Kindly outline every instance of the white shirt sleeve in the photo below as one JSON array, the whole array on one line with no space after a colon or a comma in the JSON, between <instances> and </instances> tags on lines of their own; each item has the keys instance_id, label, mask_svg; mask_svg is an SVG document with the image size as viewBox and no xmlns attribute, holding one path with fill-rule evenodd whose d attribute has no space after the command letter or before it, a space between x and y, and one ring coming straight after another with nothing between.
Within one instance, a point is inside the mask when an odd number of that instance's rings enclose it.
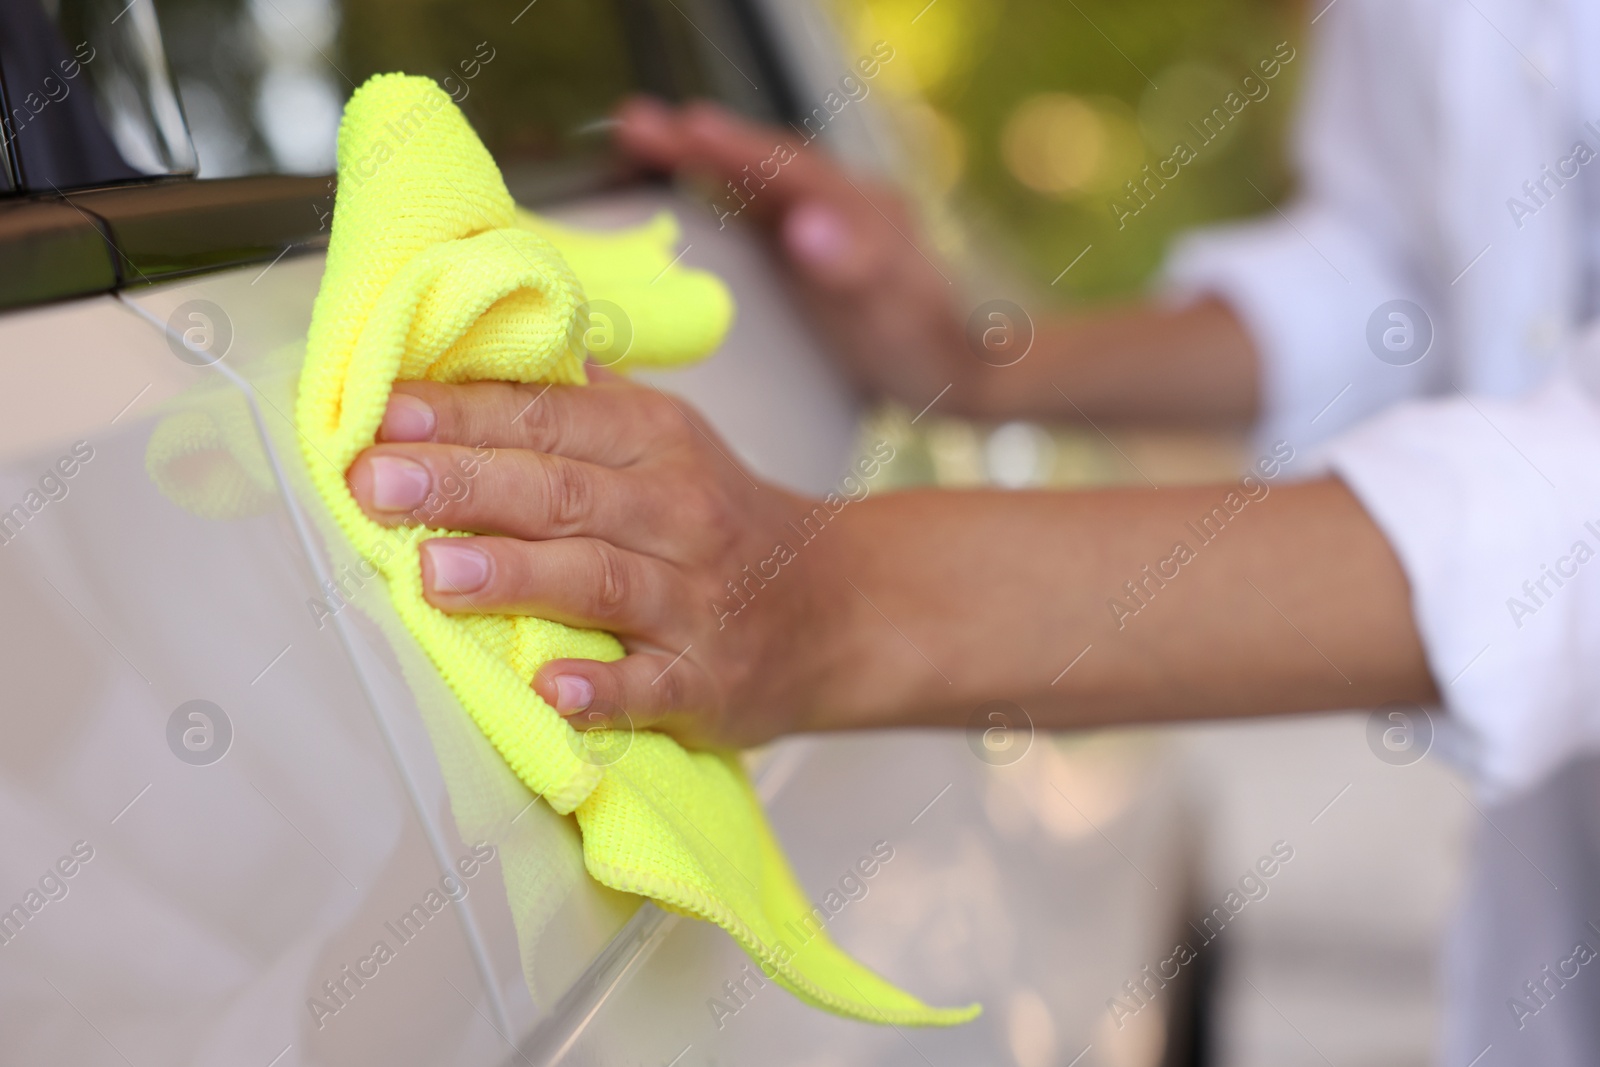
<instances>
[{"instance_id":1,"label":"white shirt sleeve","mask_svg":"<svg viewBox=\"0 0 1600 1067\"><path fill-rule=\"evenodd\" d=\"M1355 493L1394 547L1410 582L1415 617L1446 709L1468 735L1473 762L1490 794L1522 789L1581 751L1600 749L1600 405L1582 383L1566 373L1536 393L1516 401L1456 398L1404 404L1331 443L1324 452L1330 466Z\"/></svg>"},{"instance_id":2,"label":"white shirt sleeve","mask_svg":"<svg viewBox=\"0 0 1600 1067\"><path fill-rule=\"evenodd\" d=\"M1416 175L1433 173L1429 142L1416 131L1427 126L1428 59L1437 48L1391 4L1347 0L1329 7L1316 28L1315 39L1296 61L1307 65L1293 150L1301 188L1298 200L1280 211L1263 200L1261 220L1197 230L1176 243L1164 268L1164 287L1175 300L1213 294L1227 302L1241 319L1263 359L1263 413L1259 439L1310 445L1400 400L1439 391L1447 363L1438 350L1410 367L1380 361L1368 343L1368 324L1379 307L1397 298L1437 307L1430 290L1437 285L1419 222L1433 210L1418 197ZM1236 121L1252 120L1247 108Z\"/></svg>"},{"instance_id":3,"label":"white shirt sleeve","mask_svg":"<svg viewBox=\"0 0 1600 1067\"><path fill-rule=\"evenodd\" d=\"M1236 311L1262 355L1263 401L1260 441L1323 447L1326 466L1350 486L1395 549L1410 583L1414 614L1452 729L1489 795L1517 792L1583 751L1600 750L1600 389L1578 371L1600 364L1600 341L1576 348L1580 358L1541 389L1512 400L1471 399L1451 387L1459 354L1444 336L1414 365L1384 359L1368 333L1391 325L1379 309L1397 299L1432 308L1450 306L1429 220L1437 218L1438 176L1436 103L1441 32L1432 6L1380 0L1343 0L1324 11L1304 60L1308 67L1294 153L1301 179L1299 199L1281 210L1264 203L1260 220L1197 231L1174 246L1164 280L1175 298L1218 295Z\"/></svg>"}]
</instances>

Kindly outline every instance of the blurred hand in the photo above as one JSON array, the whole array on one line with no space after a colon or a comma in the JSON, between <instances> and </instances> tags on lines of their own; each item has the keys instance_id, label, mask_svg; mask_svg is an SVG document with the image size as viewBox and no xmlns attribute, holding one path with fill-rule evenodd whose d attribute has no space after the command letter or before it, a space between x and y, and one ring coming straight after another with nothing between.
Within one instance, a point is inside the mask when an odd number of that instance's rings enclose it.
<instances>
[{"instance_id":1,"label":"blurred hand","mask_svg":"<svg viewBox=\"0 0 1600 1067\"><path fill-rule=\"evenodd\" d=\"M690 741L751 744L802 725L825 640L794 641L795 634L821 634L802 560L784 566L778 581L762 584L737 616L729 585L744 578L741 568L769 558L786 522L809 512L811 502L756 480L737 464L698 414L660 392L598 371L591 387L403 382L396 385L376 445L360 454L347 475L355 500L375 521L399 525L436 492L430 524L479 536L427 540L420 547L425 596L446 612L526 614L615 633L628 655L612 664L583 660L554 661L540 670L534 690L564 715L624 708L636 727L657 726Z\"/></svg>"},{"instance_id":2,"label":"blurred hand","mask_svg":"<svg viewBox=\"0 0 1600 1067\"><path fill-rule=\"evenodd\" d=\"M919 408L954 382L953 396L966 396L975 361L965 348L964 325L950 268L934 260L901 196L883 184L851 175L792 131L750 123L715 105L701 102L674 109L647 98L635 98L619 109L616 139L622 151L648 167L705 179L715 187L717 209L761 228L773 239L811 319L825 332L849 377L870 394L886 394Z\"/></svg>"}]
</instances>

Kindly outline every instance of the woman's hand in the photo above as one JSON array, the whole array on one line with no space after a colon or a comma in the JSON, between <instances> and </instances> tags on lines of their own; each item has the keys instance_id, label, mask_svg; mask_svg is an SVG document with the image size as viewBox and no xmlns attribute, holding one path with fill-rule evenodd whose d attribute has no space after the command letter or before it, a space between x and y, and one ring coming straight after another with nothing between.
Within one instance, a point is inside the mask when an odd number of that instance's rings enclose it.
<instances>
[{"instance_id":1,"label":"woman's hand","mask_svg":"<svg viewBox=\"0 0 1600 1067\"><path fill-rule=\"evenodd\" d=\"M396 384L376 445L359 456L347 475L356 501L377 522L402 523L437 489L443 507L429 515L430 525L476 533L476 537L431 539L420 546L425 596L442 611L530 614L618 635L628 654L620 661L555 660L541 670L533 687L547 702L579 723L611 724L622 708L634 727L657 726L690 741L748 745L805 725L829 645L804 571L811 559L787 564L777 581L748 585L741 600L729 591L749 566L770 558L786 523L808 512L809 502L748 475L694 411L657 390L601 373L590 387L408 382ZM464 491L443 492L465 470L475 470Z\"/></svg>"},{"instance_id":2,"label":"woman's hand","mask_svg":"<svg viewBox=\"0 0 1600 1067\"><path fill-rule=\"evenodd\" d=\"M1233 423L1252 420L1259 403L1257 358L1252 340L1235 313L1214 297L1175 307L1142 305L1060 314L1035 304L1023 315L1033 339L1023 355L987 350L990 324L1006 321L965 301L955 271L933 251L901 196L888 184L851 174L792 130L755 125L709 102L674 108L638 97L619 109L616 141L623 151L646 166L709 180L711 203L724 225L752 224L770 237L808 316L821 329L844 370L869 394L884 394L918 410L940 397L940 412L988 418L1040 417ZM1063 249L1063 266L1078 251Z\"/></svg>"},{"instance_id":3,"label":"woman's hand","mask_svg":"<svg viewBox=\"0 0 1600 1067\"><path fill-rule=\"evenodd\" d=\"M972 401L977 363L965 341L966 309L959 306L954 270L942 262L922 235L902 197L890 186L861 175L852 176L792 130L760 126L737 117L718 105L701 102L675 110L649 98L634 98L618 111L617 145L648 167L709 179L715 212L725 225L753 224L771 235L809 318L823 329L846 372L867 392L887 394L919 409L948 387L957 406Z\"/></svg>"},{"instance_id":4,"label":"woman's hand","mask_svg":"<svg viewBox=\"0 0 1600 1067\"><path fill-rule=\"evenodd\" d=\"M1009 701L1042 729L1370 706L1389 700L1437 702L1399 559L1354 495L1336 478L1273 487L1279 467L1230 485L1088 492L910 492L810 501L753 479L688 407L654 390L608 376L590 387L397 384L377 444L357 458L348 475L357 502L378 521L402 523L438 489L430 523L479 535L427 540L420 547L426 597L443 611L529 614L617 633L628 654L614 664L572 659L546 664L533 684L543 699L584 725L656 726L692 743L750 744L796 730L968 724L990 701ZM446 481L477 465L464 493Z\"/></svg>"}]
</instances>

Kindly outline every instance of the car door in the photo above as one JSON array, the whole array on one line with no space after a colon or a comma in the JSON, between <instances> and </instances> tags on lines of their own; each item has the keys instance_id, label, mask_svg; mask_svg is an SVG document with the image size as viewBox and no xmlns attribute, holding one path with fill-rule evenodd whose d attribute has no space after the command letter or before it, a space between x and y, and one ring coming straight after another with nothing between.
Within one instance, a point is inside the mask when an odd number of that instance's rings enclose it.
<instances>
[{"instance_id":1,"label":"car door","mask_svg":"<svg viewBox=\"0 0 1600 1067\"><path fill-rule=\"evenodd\" d=\"M1156 790L1117 800L1115 782L1061 804L1047 791L1062 758L1045 741L998 762L963 734L785 740L750 760L807 891L842 899L830 932L870 964L933 1002L987 1001L991 1013L960 1031L908 1034L825 1017L759 979L720 929L674 917L588 880L574 823L539 804L500 762L398 624L376 580L330 529L306 483L290 412L332 201L329 113L371 50L441 79L495 146L518 200L564 221L609 228L671 209L684 223L682 262L717 272L733 286L740 316L722 351L699 367L651 378L702 409L754 472L815 493L832 487L860 448L857 402L829 365L756 235L722 222L704 193L619 172L595 127L622 90L714 95L770 120L796 119L848 62L832 49L825 20L797 6L714 3L543 4L464 10L453 23L428 22L444 5L174 5L116 10L61 4L49 58L76 111L39 112L95 149L41 155L15 138L0 217L6 311L0 318L0 653L9 736L0 757L0 1063L599 1063L1065 1061L1098 1041L1105 1063L1155 1062L1162 1031L1089 1038L1117 984L1155 959L1180 887L1174 822ZM1129 857L1085 874L1062 849L1110 809L1148 823ZM865 115L839 124L836 149L884 156ZM175 69L197 151L173 128L167 67ZM8 102L41 74L3 54ZM1042 836L1017 832L1016 804L1042 803Z\"/></svg>"}]
</instances>

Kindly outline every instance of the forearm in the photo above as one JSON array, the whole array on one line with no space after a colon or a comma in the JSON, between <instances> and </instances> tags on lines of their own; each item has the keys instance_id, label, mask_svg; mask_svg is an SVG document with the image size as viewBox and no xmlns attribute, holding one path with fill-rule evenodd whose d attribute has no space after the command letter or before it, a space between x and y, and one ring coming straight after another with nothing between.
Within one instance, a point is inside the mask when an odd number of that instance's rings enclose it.
<instances>
[{"instance_id":1,"label":"forearm","mask_svg":"<svg viewBox=\"0 0 1600 1067\"><path fill-rule=\"evenodd\" d=\"M1231 312L1218 301L1201 301L1179 310L1139 304L1117 311L1047 316L1034 309L1038 332L1030 352L1013 364L1010 353L975 351L968 320L974 309L951 284L953 271L926 258L914 213L890 187L844 173L822 153L800 149L781 180L763 186L762 195L733 214L770 232L811 323L829 340L842 368L866 393L895 398L916 410L940 396L939 411L988 418L1027 417L1236 424L1256 414L1257 368L1252 344ZM706 104L675 111L638 99L619 110L618 142L625 151L654 169L686 168L737 182L788 133L755 126Z\"/></svg>"},{"instance_id":2,"label":"forearm","mask_svg":"<svg viewBox=\"0 0 1600 1067\"><path fill-rule=\"evenodd\" d=\"M483 445L497 450L464 495L450 493L429 521L478 536L426 540L421 549L424 595L446 612L527 614L618 634L627 654L615 662L557 659L541 666L534 688L563 715L604 715L623 707L635 726L664 728L696 744L750 745L793 730L965 724L979 705L998 698L1022 704L1038 726L1060 728L1338 708L1436 697L1412 616L1407 580L1386 540L1341 481L1276 487L1263 480L1189 489L1035 493L919 491L868 497L849 504L809 500L759 482L734 464L708 427L663 394L606 375L588 388L402 382L391 399L379 438L350 468L351 491L370 517L402 524Z\"/></svg>"},{"instance_id":3,"label":"forearm","mask_svg":"<svg viewBox=\"0 0 1600 1067\"><path fill-rule=\"evenodd\" d=\"M831 604L825 677L809 727L822 729L908 725L960 725L983 702L1000 698L1022 704L1040 727L1077 727L1367 706L1395 699L1424 701L1436 698L1411 614L1407 581L1386 541L1342 483L1329 480L1279 488L1230 515L1223 501L1238 486L1080 493L901 493L870 499L844 512L808 567L818 597Z\"/></svg>"},{"instance_id":4,"label":"forearm","mask_svg":"<svg viewBox=\"0 0 1600 1067\"><path fill-rule=\"evenodd\" d=\"M951 392L950 409L971 416L993 418L1023 417L1220 424L1238 424L1254 420L1259 406L1259 361L1253 343L1233 312L1221 301L1207 299L1172 309L1140 304L1113 310L1039 320L1033 349L1016 364L997 368L976 360L969 364L968 378Z\"/></svg>"}]
</instances>

